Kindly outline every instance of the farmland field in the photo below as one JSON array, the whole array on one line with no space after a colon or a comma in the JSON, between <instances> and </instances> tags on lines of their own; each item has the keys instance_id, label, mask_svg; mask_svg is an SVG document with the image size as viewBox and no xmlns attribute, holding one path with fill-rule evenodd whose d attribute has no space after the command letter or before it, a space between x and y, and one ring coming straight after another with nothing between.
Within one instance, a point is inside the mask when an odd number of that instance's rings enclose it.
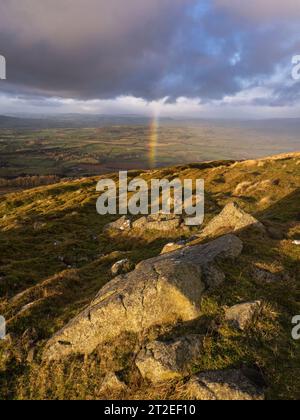
<instances>
[{"instance_id":1,"label":"farmland field","mask_svg":"<svg viewBox=\"0 0 300 420\"><path fill-rule=\"evenodd\" d=\"M143 169L210 160L227 159L231 160L255 158L299 150L299 139L296 131L287 129L278 133L275 129L268 129L252 124L243 127L242 125L204 122L200 123L164 124L157 128L154 134L152 128L145 124L133 125L112 125L95 128L61 128L39 129L1 128L0 133L0 178L8 179L27 176L44 176L52 175L71 178L108 173L120 170ZM150 161L149 154L155 155ZM151 139L155 134L155 144Z\"/></svg>"}]
</instances>

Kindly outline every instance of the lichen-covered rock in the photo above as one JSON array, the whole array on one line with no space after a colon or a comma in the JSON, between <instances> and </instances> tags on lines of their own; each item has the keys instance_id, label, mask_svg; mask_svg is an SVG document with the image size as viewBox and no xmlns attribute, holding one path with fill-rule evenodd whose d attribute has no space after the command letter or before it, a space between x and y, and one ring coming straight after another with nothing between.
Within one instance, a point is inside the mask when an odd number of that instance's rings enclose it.
<instances>
[{"instance_id":1,"label":"lichen-covered rock","mask_svg":"<svg viewBox=\"0 0 300 420\"><path fill-rule=\"evenodd\" d=\"M245 212L235 203L229 203L217 217L215 217L199 235L201 238L212 237L227 233L239 231L250 227L254 227L262 232L265 232L265 229L262 223L261 223L251 215Z\"/></svg>"},{"instance_id":2,"label":"lichen-covered rock","mask_svg":"<svg viewBox=\"0 0 300 420\"><path fill-rule=\"evenodd\" d=\"M117 276L121 274L125 274L131 271L132 267L132 265L129 259L122 259L114 264L111 269L111 272L113 276Z\"/></svg>"},{"instance_id":3,"label":"lichen-covered rock","mask_svg":"<svg viewBox=\"0 0 300 420\"><path fill-rule=\"evenodd\" d=\"M262 301L256 301L254 302L250 302L237 305L234 306L225 310L225 317L226 321L236 328L244 331L249 324L253 319L256 314L258 313L262 306Z\"/></svg>"},{"instance_id":4,"label":"lichen-covered rock","mask_svg":"<svg viewBox=\"0 0 300 420\"><path fill-rule=\"evenodd\" d=\"M249 379L245 376L243 372L239 370L226 370L224 371L213 371L207 372L194 376L186 385L186 393L188 397L193 399L210 401L211 400L223 400L227 401L236 400L248 401L255 400L263 400L264 398L263 390L261 389Z\"/></svg>"},{"instance_id":5,"label":"lichen-covered rock","mask_svg":"<svg viewBox=\"0 0 300 420\"><path fill-rule=\"evenodd\" d=\"M201 299L204 293L212 289L220 279L219 275L216 283L215 270L209 270L210 266L215 265L217 258L237 258L243 250L243 243L233 235L227 235L204 245L193 246L141 262L134 271L116 278L107 284L88 307L50 340L45 351L45 359L59 359L73 353L90 354L100 345L113 340L126 331L140 336L151 327L158 325L172 325L180 321L190 321L199 317Z\"/></svg>"},{"instance_id":6,"label":"lichen-covered rock","mask_svg":"<svg viewBox=\"0 0 300 420\"><path fill-rule=\"evenodd\" d=\"M164 342L160 341L155 341L148 344L138 355L136 359L136 364L143 378L149 380L153 383L158 383L174 379L182 376L186 370L196 359L200 355L203 348L203 336L197 335L188 335L173 341Z\"/></svg>"}]
</instances>

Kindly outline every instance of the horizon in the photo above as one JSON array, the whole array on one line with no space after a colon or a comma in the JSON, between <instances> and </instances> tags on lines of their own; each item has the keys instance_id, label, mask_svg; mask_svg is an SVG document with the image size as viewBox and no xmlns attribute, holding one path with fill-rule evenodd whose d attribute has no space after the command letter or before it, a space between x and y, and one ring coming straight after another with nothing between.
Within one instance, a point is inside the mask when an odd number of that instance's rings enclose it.
<instances>
[{"instance_id":1,"label":"horizon","mask_svg":"<svg viewBox=\"0 0 300 420\"><path fill-rule=\"evenodd\" d=\"M15 118L22 119L40 119L64 117L68 116L77 117L85 117L114 118L126 118L130 119L132 118L152 120L154 115L150 114L117 114L93 113L76 112L48 113L49 114L41 113L28 113L17 112L13 113L0 113L0 117ZM187 122L191 121L200 122L210 121L229 122L231 121L236 122L247 122L280 121L295 121L300 120L300 116L296 117L259 117L259 116L251 118L231 117L205 117L207 118L200 117L168 116L166 115L158 118L162 121L167 120L182 122Z\"/></svg>"}]
</instances>

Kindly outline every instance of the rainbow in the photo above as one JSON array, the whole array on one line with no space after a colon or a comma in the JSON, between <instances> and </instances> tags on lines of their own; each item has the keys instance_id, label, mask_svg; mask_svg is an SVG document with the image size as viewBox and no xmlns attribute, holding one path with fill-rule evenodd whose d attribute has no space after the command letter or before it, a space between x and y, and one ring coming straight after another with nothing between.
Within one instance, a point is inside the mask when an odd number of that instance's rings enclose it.
<instances>
[{"instance_id":1,"label":"rainbow","mask_svg":"<svg viewBox=\"0 0 300 420\"><path fill-rule=\"evenodd\" d=\"M158 115L155 115L152 120L150 124L149 146L149 164L151 168L155 168L157 163L157 153L158 137L159 123L159 119Z\"/></svg>"}]
</instances>

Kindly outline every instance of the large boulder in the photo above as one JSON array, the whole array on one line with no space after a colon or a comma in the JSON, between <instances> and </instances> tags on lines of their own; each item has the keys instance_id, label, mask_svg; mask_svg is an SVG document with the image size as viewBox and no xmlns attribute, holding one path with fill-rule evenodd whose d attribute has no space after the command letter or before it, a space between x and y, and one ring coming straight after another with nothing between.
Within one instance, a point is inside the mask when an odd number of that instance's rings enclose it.
<instances>
[{"instance_id":1,"label":"large boulder","mask_svg":"<svg viewBox=\"0 0 300 420\"><path fill-rule=\"evenodd\" d=\"M88 307L50 340L45 351L45 360L58 359L74 353L90 354L100 345L113 340L125 332L135 333L140 337L149 328L159 325L172 325L180 321L190 321L200 317L200 305L203 294L220 283L224 276L220 277L220 271L215 267L215 263L218 258L234 258L239 256L243 247L242 242L233 235L227 235L204 245L193 246L141 262L135 270L125 275L118 276L104 287ZM213 265L214 269L210 269Z\"/></svg>"},{"instance_id":2,"label":"large boulder","mask_svg":"<svg viewBox=\"0 0 300 420\"><path fill-rule=\"evenodd\" d=\"M188 335L175 340L166 342L159 341L155 341L148 344L141 350L136 359L136 364L143 378L149 380L153 383L159 383L181 377L185 371L196 359L200 355L203 348L203 336L195 335Z\"/></svg>"},{"instance_id":3,"label":"large boulder","mask_svg":"<svg viewBox=\"0 0 300 420\"><path fill-rule=\"evenodd\" d=\"M263 400L264 398L263 390L253 382L240 370L226 370L224 371L212 371L203 373L193 377L186 385L186 392L188 397L193 399L210 401L211 400L223 400L227 401L236 400L243 400L247 401L256 400Z\"/></svg>"},{"instance_id":4,"label":"large boulder","mask_svg":"<svg viewBox=\"0 0 300 420\"><path fill-rule=\"evenodd\" d=\"M214 237L222 234L239 231L250 227L254 227L260 231L265 233L265 229L262 223L260 222L251 215L245 212L235 203L229 203L218 216L215 217L199 235L201 238Z\"/></svg>"}]
</instances>

